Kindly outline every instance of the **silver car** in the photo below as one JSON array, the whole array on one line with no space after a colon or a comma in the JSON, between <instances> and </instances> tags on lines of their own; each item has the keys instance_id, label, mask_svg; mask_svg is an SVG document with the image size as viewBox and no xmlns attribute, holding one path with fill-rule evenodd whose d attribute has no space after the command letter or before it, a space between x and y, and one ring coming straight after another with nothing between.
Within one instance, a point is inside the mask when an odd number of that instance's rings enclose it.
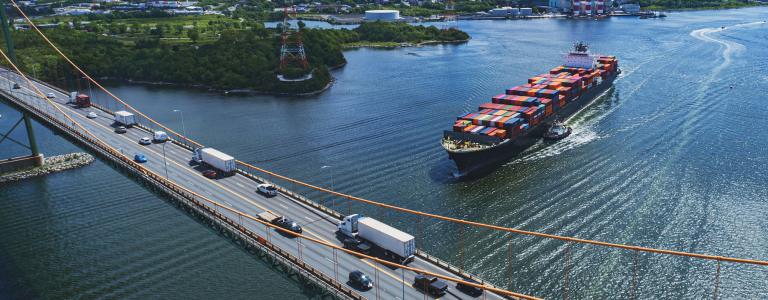
<instances>
[{"instance_id":1,"label":"silver car","mask_svg":"<svg viewBox=\"0 0 768 300\"><path fill-rule=\"evenodd\" d=\"M277 190L275 186L271 184L259 184L257 187L257 191L262 194L268 197L272 197L277 196Z\"/></svg>"},{"instance_id":2,"label":"silver car","mask_svg":"<svg viewBox=\"0 0 768 300\"><path fill-rule=\"evenodd\" d=\"M51 98L51 99L56 97L54 93L48 93L46 94L47 98Z\"/></svg>"},{"instance_id":3,"label":"silver car","mask_svg":"<svg viewBox=\"0 0 768 300\"><path fill-rule=\"evenodd\" d=\"M94 119L98 117L96 113L94 112L90 112L85 116L90 119Z\"/></svg>"}]
</instances>

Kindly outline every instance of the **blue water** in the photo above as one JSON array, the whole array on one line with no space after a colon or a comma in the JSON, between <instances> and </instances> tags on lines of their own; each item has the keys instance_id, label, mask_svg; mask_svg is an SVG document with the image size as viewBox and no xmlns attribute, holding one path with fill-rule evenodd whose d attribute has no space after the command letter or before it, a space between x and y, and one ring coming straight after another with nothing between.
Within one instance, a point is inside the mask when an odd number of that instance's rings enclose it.
<instances>
[{"instance_id":1,"label":"blue water","mask_svg":"<svg viewBox=\"0 0 768 300\"><path fill-rule=\"evenodd\" d=\"M260 96L228 97L203 91L134 86L115 86L113 91L164 123L179 129L182 123L172 109L183 109L187 131L195 139L260 166L310 182L360 196L413 209L528 230L681 251L767 260L768 143L765 92L768 88L768 41L767 8L674 13L664 20L617 18L601 21L542 20L460 22L473 39L467 44L385 50L361 49L344 52L350 64L335 72L336 82L328 92L309 98ZM72 298L82 293L90 298L141 297L159 294L181 298L291 298L312 297L287 279L104 164L98 164L45 178L0 186L0 226L1 278L20 278L17 285L0 287L0 293L45 298ZM619 56L623 73L612 90L571 121L575 134L550 146L538 145L483 179L459 182L450 175L455 169L439 145L442 130L449 129L455 117L513 86L560 63L561 56L574 40L586 40L595 52ZM351 208L380 218L420 237L419 247L459 265L462 243L466 268L501 287L546 298L562 298L566 248L562 242L501 234L422 219L423 232L415 218L356 205ZM633 253L594 246L572 245L568 295L572 298L629 298L633 279ZM637 258L637 297L698 299L713 296L716 263L641 253ZM718 296L725 298L767 298L766 268L723 263ZM40 127L41 147L48 154L76 151L76 147ZM0 105L0 129L7 130L14 120L10 109ZM2 144L0 154L24 153L22 149ZM330 197L306 190L308 196L328 203ZM508 264L509 242L512 246L513 264Z\"/></svg>"}]
</instances>

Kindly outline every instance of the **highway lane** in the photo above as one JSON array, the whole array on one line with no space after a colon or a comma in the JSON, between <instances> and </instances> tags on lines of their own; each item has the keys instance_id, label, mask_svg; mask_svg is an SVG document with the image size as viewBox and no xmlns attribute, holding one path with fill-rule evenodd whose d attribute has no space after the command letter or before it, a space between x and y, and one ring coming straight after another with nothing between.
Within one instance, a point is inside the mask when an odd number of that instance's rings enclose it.
<instances>
[{"instance_id":1,"label":"highway lane","mask_svg":"<svg viewBox=\"0 0 768 300\"><path fill-rule=\"evenodd\" d=\"M192 153L184 148L168 142L165 147L168 177L184 187L249 214L254 215L265 210L269 210L279 215L287 215L305 228L305 234L338 245L342 245L336 237L335 220L323 213L281 194L273 198L267 198L255 192L257 183L249 178L240 175L214 180L206 179L189 162ZM139 137L151 137L151 133L137 128L129 129L126 134L117 134L113 132L111 115L94 109L76 109L64 104L68 96L38 83L42 92L55 94L58 105L87 129L109 144L124 151L129 156L142 151L149 159L147 167L164 176L166 169L163 163L163 143L144 146L138 144ZM420 299L424 297L420 291L413 289L410 285L415 274L409 271L393 270L385 266L378 266L370 262L339 251L337 257L338 265L338 278L344 283L348 272L359 269L373 278L378 273L376 288L366 292L359 291L362 295L371 299L376 299L377 288L379 297L385 299L396 299L403 298L403 287L406 299ZM271 233L270 240L283 249L297 256L301 255L304 260L329 276L335 276L332 250L324 246L302 240L300 255L298 239L287 237L277 233ZM421 259L417 258L410 266L449 276L456 277L447 271ZM27 101L39 101L33 91L25 87L24 81L17 78L11 80L20 84L23 89L10 91L15 94L25 93ZM450 284L449 292L444 299L458 298L467 299L471 297L458 291ZM251 230L265 232L264 226L255 222L246 222ZM95 119L86 119L85 114L89 111L96 111L100 116ZM0 84L3 89L9 90L11 83ZM0 77L6 82L8 76L13 74L3 73ZM498 298L497 294L489 294L487 298Z\"/></svg>"}]
</instances>

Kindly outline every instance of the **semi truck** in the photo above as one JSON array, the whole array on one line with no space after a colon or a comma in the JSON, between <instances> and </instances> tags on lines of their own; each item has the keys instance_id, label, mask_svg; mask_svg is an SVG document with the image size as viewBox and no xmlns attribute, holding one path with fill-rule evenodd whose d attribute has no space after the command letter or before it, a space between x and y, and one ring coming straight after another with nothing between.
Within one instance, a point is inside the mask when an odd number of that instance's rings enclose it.
<instances>
[{"instance_id":1,"label":"semi truck","mask_svg":"<svg viewBox=\"0 0 768 300\"><path fill-rule=\"evenodd\" d=\"M339 232L345 236L366 241L374 246L371 253L380 257L403 264L406 264L414 259L416 250L415 243L415 238L411 235L381 222L375 219L358 214L353 214L345 217L338 223L337 228Z\"/></svg>"},{"instance_id":2,"label":"semi truck","mask_svg":"<svg viewBox=\"0 0 768 300\"><path fill-rule=\"evenodd\" d=\"M71 92L70 95L69 102L75 104L76 107L81 108L86 108L91 106L91 102L89 96L85 94L79 94L76 92Z\"/></svg>"},{"instance_id":3,"label":"semi truck","mask_svg":"<svg viewBox=\"0 0 768 300\"><path fill-rule=\"evenodd\" d=\"M213 148L207 147L203 148L196 148L193 153L193 161L200 163L204 163L222 172L223 175L233 175L236 169L236 165L234 157L228 155Z\"/></svg>"},{"instance_id":4,"label":"semi truck","mask_svg":"<svg viewBox=\"0 0 768 300\"><path fill-rule=\"evenodd\" d=\"M133 125L137 124L136 120L135 115L129 112L125 111L116 111L114 114L114 119L115 123L128 127L130 127Z\"/></svg>"}]
</instances>

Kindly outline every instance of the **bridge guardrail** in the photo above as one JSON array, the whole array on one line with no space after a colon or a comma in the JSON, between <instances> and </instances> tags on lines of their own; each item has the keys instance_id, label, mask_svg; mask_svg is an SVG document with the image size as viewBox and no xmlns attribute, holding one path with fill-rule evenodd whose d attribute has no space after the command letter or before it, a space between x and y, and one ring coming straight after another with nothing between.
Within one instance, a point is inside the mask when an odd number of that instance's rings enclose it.
<instances>
[{"instance_id":1,"label":"bridge guardrail","mask_svg":"<svg viewBox=\"0 0 768 300\"><path fill-rule=\"evenodd\" d=\"M336 211L305 197L271 181L246 171L247 168L239 163L236 172L257 182L262 183L271 183L282 193L289 197L299 201L304 204L309 206L335 218L339 220L343 219L344 215ZM472 274L445 261L437 257L431 255L417 248L416 255L427 261L444 268L454 274L465 278L476 279L483 284L493 286L488 283L483 281L479 276ZM172 134L171 142L193 152L193 148L187 144L180 141ZM45 82L32 79L36 82L63 93L67 95L67 92L55 86L51 85ZM114 112L97 104L91 104L95 107L107 113L114 115ZM152 130L141 123L134 125L152 133Z\"/></svg>"},{"instance_id":2,"label":"bridge guardrail","mask_svg":"<svg viewBox=\"0 0 768 300\"><path fill-rule=\"evenodd\" d=\"M288 262L289 267L294 268L300 273L304 270L310 279L322 286L330 287L342 293L346 297L352 299L365 299L360 295L302 261L289 253L270 243L260 243L264 238L220 213L217 209L203 203L194 196L180 189L167 179L158 176L139 167L136 163L110 148L101 146L96 140L83 134L60 120L9 94L4 90L0 90L0 94L22 108L34 112L35 116L47 122L60 130L67 132L74 138L103 156L123 166L128 170L133 172L143 179L165 190L171 196L176 195L180 198L194 205L188 205L196 209L201 209L216 217L212 220L226 223L230 231L242 233L257 244L262 245L275 254L283 258L283 263Z\"/></svg>"}]
</instances>

